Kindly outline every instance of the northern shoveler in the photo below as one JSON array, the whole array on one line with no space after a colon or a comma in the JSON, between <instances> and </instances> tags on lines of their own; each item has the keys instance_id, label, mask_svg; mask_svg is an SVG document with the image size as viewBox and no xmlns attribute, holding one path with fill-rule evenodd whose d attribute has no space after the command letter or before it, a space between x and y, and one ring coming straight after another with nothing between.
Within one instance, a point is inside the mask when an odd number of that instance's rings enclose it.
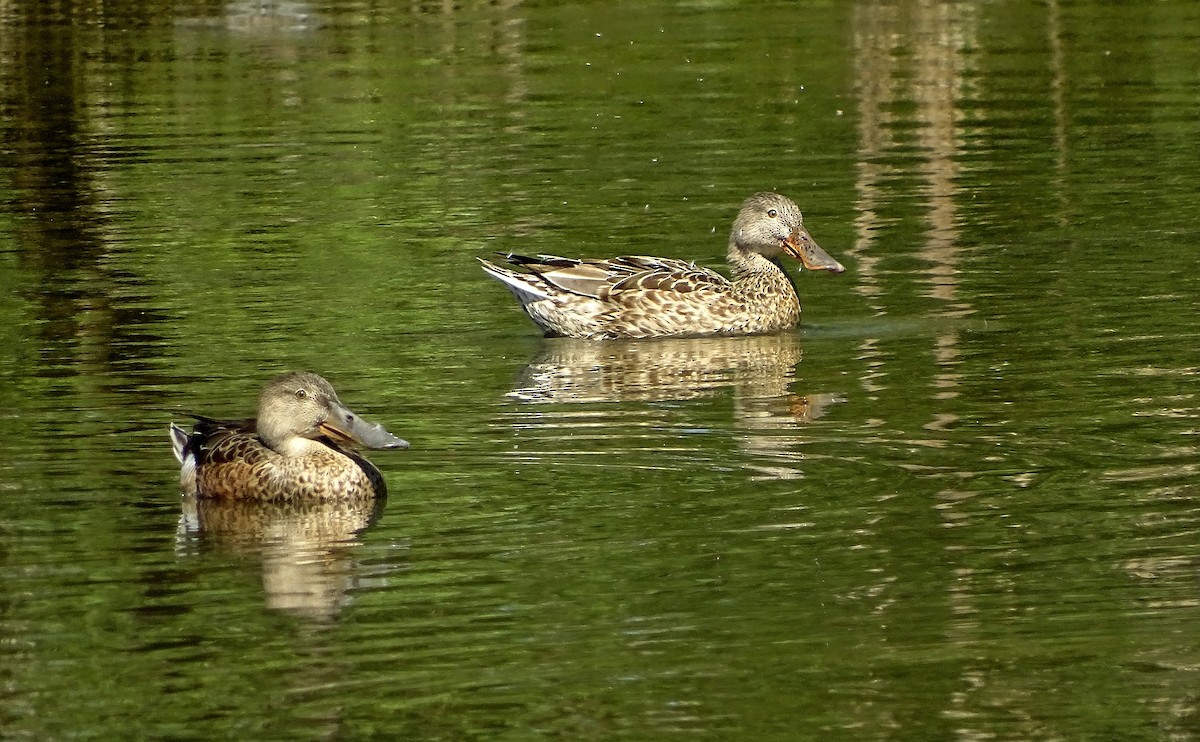
<instances>
[{"instance_id":1,"label":"northern shoveler","mask_svg":"<svg viewBox=\"0 0 1200 742\"><path fill-rule=\"evenodd\" d=\"M257 419L221 420L195 415L196 422L190 434L172 422L170 431L174 453L181 465L181 488L185 496L273 501L300 499L331 499L385 496L386 486L382 474L367 459L342 444L354 442L371 449L405 449L410 445L378 425L368 424L342 404L329 382L315 373L290 371L270 381L260 394Z\"/></svg>"},{"instance_id":2,"label":"northern shoveler","mask_svg":"<svg viewBox=\"0 0 1200 742\"><path fill-rule=\"evenodd\" d=\"M506 262L520 271L481 259L483 270L506 285L536 324L548 335L592 339L761 334L789 329L798 325L801 309L795 286L778 259L782 253L798 259L805 268L840 273L846 269L816 244L803 225L801 211L793 201L777 193L763 192L747 198L734 222L727 247L731 278L682 260L641 256L623 256L606 260L571 259L547 255L531 256L504 254Z\"/></svg>"}]
</instances>

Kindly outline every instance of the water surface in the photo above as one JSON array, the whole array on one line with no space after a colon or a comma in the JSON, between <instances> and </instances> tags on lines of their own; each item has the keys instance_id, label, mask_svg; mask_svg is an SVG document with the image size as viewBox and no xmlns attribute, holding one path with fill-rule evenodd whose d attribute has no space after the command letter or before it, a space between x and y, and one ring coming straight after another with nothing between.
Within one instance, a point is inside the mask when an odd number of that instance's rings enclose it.
<instances>
[{"instance_id":1,"label":"water surface","mask_svg":"<svg viewBox=\"0 0 1200 742\"><path fill-rule=\"evenodd\" d=\"M1182 0L1151 4L871 2L480 5L265 2L0 6L0 402L0 736L16 739L206 738L645 739L687 735L718 739L1190 739L1200 736L1197 473L1200 282L1195 273L1200 8ZM796 198L814 237L849 269L844 275L797 274L805 309L803 330L774 337L595 343L543 338L473 259L497 249L598 256L646 252L718 266L740 200L765 188ZM247 416L265 379L290 367L322 372L351 407L413 442L412 451L373 453L392 494L376 508L243 508L180 501L165 426L189 412Z\"/></svg>"}]
</instances>

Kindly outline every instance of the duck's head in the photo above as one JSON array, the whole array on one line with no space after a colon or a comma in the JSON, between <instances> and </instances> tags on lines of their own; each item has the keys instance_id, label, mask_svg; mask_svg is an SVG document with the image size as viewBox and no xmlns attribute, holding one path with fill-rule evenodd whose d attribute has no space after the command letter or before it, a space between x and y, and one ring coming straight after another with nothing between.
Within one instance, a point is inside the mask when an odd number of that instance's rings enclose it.
<instances>
[{"instance_id":1,"label":"duck's head","mask_svg":"<svg viewBox=\"0 0 1200 742\"><path fill-rule=\"evenodd\" d=\"M306 372L288 372L270 381L259 396L257 431L264 444L281 454L288 455L303 449L300 439L314 439L327 437L339 442L353 442L371 449L402 449L410 447L407 442L393 435L380 425L367 423L341 403L330 383L317 374Z\"/></svg>"},{"instance_id":2,"label":"duck's head","mask_svg":"<svg viewBox=\"0 0 1200 742\"><path fill-rule=\"evenodd\" d=\"M730 238L731 244L744 251L758 253L769 258L774 258L783 252L798 260L809 270L825 270L835 273L841 273L846 269L821 248L804 228L801 211L793 201L782 195L770 192L761 192L747 198L734 222Z\"/></svg>"}]
</instances>

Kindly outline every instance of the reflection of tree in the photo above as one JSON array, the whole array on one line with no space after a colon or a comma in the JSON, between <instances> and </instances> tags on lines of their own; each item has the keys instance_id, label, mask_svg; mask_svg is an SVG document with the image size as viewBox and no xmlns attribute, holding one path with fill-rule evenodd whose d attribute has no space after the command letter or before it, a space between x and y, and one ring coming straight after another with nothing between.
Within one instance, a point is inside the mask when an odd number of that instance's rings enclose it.
<instances>
[{"instance_id":1,"label":"reflection of tree","mask_svg":"<svg viewBox=\"0 0 1200 742\"><path fill-rule=\"evenodd\" d=\"M888 200L888 189L900 167L894 157L908 158L914 147L919 158L916 168L922 180L920 190L928 226L917 253L927 266L919 280L927 285L923 293L936 302L930 314L946 318L962 318L975 310L960 294L958 280L963 249L958 245L957 184L963 142L959 122L963 118L964 78L968 65L968 49L975 46L976 11L973 5L916 0L903 3L860 3L855 10L855 59L860 110L857 239L853 252L858 260L857 289L881 314L889 312L888 290L880 279L880 262L888 257L880 253L876 241L886 226L878 212ZM935 399L955 398L960 376L954 368L960 361L959 332L951 325L936 335L932 349L937 368L930 382ZM862 345L863 359L877 359L873 365L883 367L886 358L879 339L867 338ZM941 430L958 422L956 413L935 410L925 427ZM910 116L899 113L909 101L916 105ZM883 391L868 380L870 393Z\"/></svg>"},{"instance_id":2,"label":"reflection of tree","mask_svg":"<svg viewBox=\"0 0 1200 742\"><path fill-rule=\"evenodd\" d=\"M11 180L6 207L14 214L15 251L31 289L26 294L41 337L37 363L27 370L35 377L96 377L156 365L158 335L151 330L163 317L131 277L114 268L113 254L118 251L112 194L106 189L108 163L102 141L108 84L100 78L101 62L119 53L105 44L112 39L96 31L105 19L80 20L90 13L69 3L15 2L0 14L0 133L6 145L0 149L0 169ZM119 30L121 24L111 21L110 30ZM136 23L131 13L125 22Z\"/></svg>"},{"instance_id":3,"label":"reflection of tree","mask_svg":"<svg viewBox=\"0 0 1200 742\"><path fill-rule=\"evenodd\" d=\"M356 584L359 572L352 558L352 550L360 544L359 535L377 520L382 511L385 500L381 498L343 501L284 504L185 498L179 529L181 544L193 540L201 545L261 555L264 587L268 607L315 621L332 619L348 601L348 593Z\"/></svg>"},{"instance_id":4,"label":"reflection of tree","mask_svg":"<svg viewBox=\"0 0 1200 742\"><path fill-rule=\"evenodd\" d=\"M732 389L734 425L743 433L738 444L754 458L753 468L770 478L789 478L800 474L794 466L801 456L795 449L803 440L798 434L804 424L823 415L830 404L841 400L829 393L795 394L788 389L796 380L795 370L802 357L800 338L793 333L766 336L597 342L564 338L549 339L523 372L517 386L508 396L530 403L586 403L688 400L712 395L723 389Z\"/></svg>"},{"instance_id":5,"label":"reflection of tree","mask_svg":"<svg viewBox=\"0 0 1200 742\"><path fill-rule=\"evenodd\" d=\"M893 256L882 254L879 238L888 226L883 217L899 174L915 169L920 181L919 196L927 227L916 252L926 267L915 279L924 284L922 294L935 302L930 315L957 319L974 311L959 295L958 278L962 248L958 245L957 204L964 94L963 80L969 58L965 50L975 45L976 12L973 4L925 0L894 3L859 2L853 14L856 82L860 114L859 129L857 240L853 251L859 266L857 289L881 315L889 312L892 292L908 288L898 282L883 280L883 262ZM951 326L936 333L931 351L936 365L928 382L933 400L948 400L958 395L959 375L954 369L960 359L958 330ZM885 394L889 355L884 338L866 338L862 345L862 358L876 370L864 383L869 396ZM975 598L966 569L960 566L959 581L950 580L947 590L954 610L969 616ZM892 569L881 569L881 581L867 590L878 596L879 611L900 616L904 609L891 590ZM950 505L970 496L950 489L939 493L939 500L948 506L928 515L928 527L936 528L937 515L949 520L959 517ZM958 422L956 413L934 406L922 427L939 431ZM963 694L958 694L947 714L964 715ZM979 682L971 667L961 682ZM888 539L885 529L876 534L882 543ZM962 630L971 623L965 619L956 625Z\"/></svg>"},{"instance_id":6,"label":"reflection of tree","mask_svg":"<svg viewBox=\"0 0 1200 742\"><path fill-rule=\"evenodd\" d=\"M980 4L931 0L856 3L853 18L855 76L859 107L858 209L856 257L858 290L881 315L900 303L892 295L911 288L885 269L889 214L898 199L915 198L927 228L913 253L925 266L912 274L934 317L960 318L976 311L958 283L965 248L958 243L963 197L957 182L966 166L963 123L973 92L966 83L975 65L989 69L991 61L975 40ZM1006 718L1018 737L1041 738L1079 735L1046 714L1046 697L1070 672L1054 673L1049 681L1034 671L1041 651L1057 666L1075 663L1072 640L1093 648L1097 637L1072 637L1072 621L1112 620L1108 631L1120 621L1100 608L1077 606L1055 615L1054 601L1028 593L1065 588L1039 579L1055 569L1020 569L1039 558L1026 544L973 543L971 523L999 505L976 501L978 492L964 481L981 473L976 470L940 478L952 482L931 496L931 502L906 512L901 504L860 532L888 556L876 582L864 587L880 625L900 624L915 611L932 611L907 597L896 586L904 577L905 549L921 550L912 560L927 564L945 563L941 574L925 573L926 584L944 595L945 609L933 639L961 657L954 677L928 679L925 697L944 695L943 709L924 714L954 720L954 736L970 740L996 736L995 718ZM1157 707L1158 732L1189 739L1197 718L1192 641L1167 641L1136 658L1151 668L1162 689L1141 693L1137 701ZM956 324L940 325L929 351L934 363L915 380L929 389L922 428L936 432L961 422L945 401L959 394L962 355ZM1070 145L1066 107L1069 82L1063 51L1064 23L1059 1L1051 0L1042 6L1052 77L1045 93L1054 110L1055 166L1065 169ZM1195 559L1190 556L1151 554L1122 564L1135 577L1158 583L1155 600L1171 594L1162 585L1187 585L1179 594L1182 608L1195 609ZM869 399L887 393L888 373L900 371L883 338L867 338L861 356L873 370L863 381ZM904 518L904 526L924 528L932 537L901 542L885 526ZM1101 561L1102 549L1089 550L1086 559L1054 547L1054 556L1073 567ZM881 720L883 707L864 703L847 713ZM1130 599L1144 616L1160 606ZM1043 627L1057 620L1061 635L1052 638ZM1080 678L1097 672L1084 657ZM1025 653L1009 666L1002 659L1017 651ZM1024 621L1041 625L1025 636ZM1116 641L1111 650L1118 657L1126 646ZM1166 554L1164 541L1156 538L1154 548ZM975 134L992 133L976 122ZM1023 487L1021 473L1009 478ZM1053 189L1061 198L1069 189ZM865 727L874 721L855 719Z\"/></svg>"},{"instance_id":7,"label":"reflection of tree","mask_svg":"<svg viewBox=\"0 0 1200 742\"><path fill-rule=\"evenodd\" d=\"M879 297L883 291L876 272L881 255L874 254L874 242L884 226L878 215L879 206L886 201L886 187L899 167L888 156L904 156L915 146L921 159L917 167L922 177L928 228L920 253L931 265L927 273L929 295L946 303L938 313L943 316L961 316L973 310L968 306L955 303L960 248L956 245L956 180L960 167L963 78L967 65L966 49L974 44L975 13L970 5L922 0L909 3L859 3L855 15L855 37L860 117L859 123L858 236L854 252L862 265L858 270L859 292L869 297ZM911 119L897 113L905 102L916 103ZM878 311L887 311L883 303L876 303Z\"/></svg>"}]
</instances>

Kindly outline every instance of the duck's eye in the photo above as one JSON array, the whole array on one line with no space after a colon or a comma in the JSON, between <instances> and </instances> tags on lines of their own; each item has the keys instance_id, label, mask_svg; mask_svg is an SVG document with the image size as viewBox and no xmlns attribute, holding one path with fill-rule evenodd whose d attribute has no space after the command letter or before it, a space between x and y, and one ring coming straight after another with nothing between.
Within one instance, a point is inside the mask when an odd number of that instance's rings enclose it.
<instances>
[{"instance_id":1,"label":"duck's eye","mask_svg":"<svg viewBox=\"0 0 1200 742\"><path fill-rule=\"evenodd\" d=\"M296 390L295 395L296 399L303 400L307 398L307 393L305 389L301 388Z\"/></svg>"},{"instance_id":2,"label":"duck's eye","mask_svg":"<svg viewBox=\"0 0 1200 742\"><path fill-rule=\"evenodd\" d=\"M767 211L767 215L772 218L774 218L778 216L778 214L777 210L772 208Z\"/></svg>"}]
</instances>

